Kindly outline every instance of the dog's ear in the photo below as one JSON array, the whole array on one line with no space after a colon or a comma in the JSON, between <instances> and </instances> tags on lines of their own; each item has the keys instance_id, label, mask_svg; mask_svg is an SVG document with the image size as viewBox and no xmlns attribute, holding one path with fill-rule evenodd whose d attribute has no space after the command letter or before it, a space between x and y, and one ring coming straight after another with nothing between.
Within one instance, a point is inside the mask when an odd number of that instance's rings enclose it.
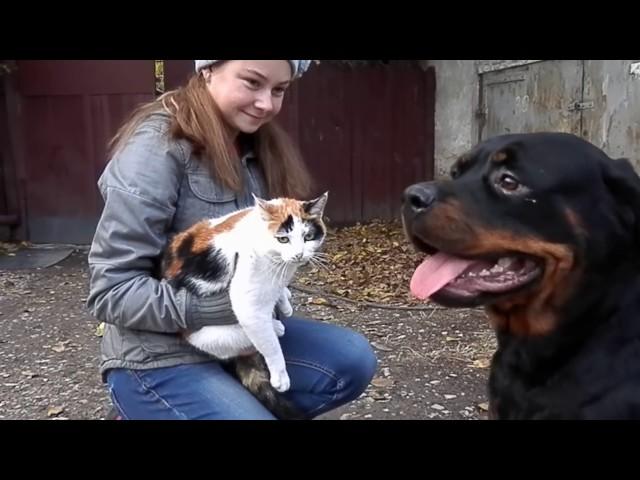
<instances>
[{"instance_id":1,"label":"dog's ear","mask_svg":"<svg viewBox=\"0 0 640 480\"><path fill-rule=\"evenodd\" d=\"M621 208L622 216L624 220L629 226L634 236L634 243L640 245L640 178L634 169L630 161L625 158L618 158L602 162L603 167L602 172L604 183Z\"/></svg>"}]
</instances>

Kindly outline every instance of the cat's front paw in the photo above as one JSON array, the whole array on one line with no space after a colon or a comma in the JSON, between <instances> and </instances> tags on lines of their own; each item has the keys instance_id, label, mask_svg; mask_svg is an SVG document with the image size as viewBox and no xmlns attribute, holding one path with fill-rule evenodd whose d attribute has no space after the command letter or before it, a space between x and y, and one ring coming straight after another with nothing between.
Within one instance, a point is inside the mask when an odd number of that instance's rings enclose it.
<instances>
[{"instance_id":1,"label":"cat's front paw","mask_svg":"<svg viewBox=\"0 0 640 480\"><path fill-rule=\"evenodd\" d=\"M293 315L293 308L290 302L291 296L289 289L285 287L277 303L277 306L281 314L286 317L289 317Z\"/></svg>"},{"instance_id":2,"label":"cat's front paw","mask_svg":"<svg viewBox=\"0 0 640 480\"><path fill-rule=\"evenodd\" d=\"M290 389L290 380L288 374L285 369L281 371L270 372L270 382L273 387L279 392L284 392Z\"/></svg>"},{"instance_id":3,"label":"cat's front paw","mask_svg":"<svg viewBox=\"0 0 640 480\"><path fill-rule=\"evenodd\" d=\"M293 309L290 303L286 302L288 303L282 304L280 304L278 308L279 308L280 313L285 317L291 317L293 314Z\"/></svg>"},{"instance_id":4,"label":"cat's front paw","mask_svg":"<svg viewBox=\"0 0 640 480\"><path fill-rule=\"evenodd\" d=\"M283 336L285 332L285 328L284 324L280 321L276 319L273 319L273 323L274 331L278 337L282 337Z\"/></svg>"}]
</instances>

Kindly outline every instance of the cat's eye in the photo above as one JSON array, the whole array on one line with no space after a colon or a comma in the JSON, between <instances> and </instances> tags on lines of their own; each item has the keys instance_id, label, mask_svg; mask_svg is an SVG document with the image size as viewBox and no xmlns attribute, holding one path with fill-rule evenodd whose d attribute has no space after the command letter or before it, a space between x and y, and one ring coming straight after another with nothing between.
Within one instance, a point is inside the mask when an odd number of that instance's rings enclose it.
<instances>
[{"instance_id":1,"label":"cat's eye","mask_svg":"<svg viewBox=\"0 0 640 480\"><path fill-rule=\"evenodd\" d=\"M289 238L287 237L276 237L278 241L279 242L284 244L289 243Z\"/></svg>"},{"instance_id":2,"label":"cat's eye","mask_svg":"<svg viewBox=\"0 0 640 480\"><path fill-rule=\"evenodd\" d=\"M310 241L314 239L314 233L310 232L304 236L304 240L306 241Z\"/></svg>"}]
</instances>

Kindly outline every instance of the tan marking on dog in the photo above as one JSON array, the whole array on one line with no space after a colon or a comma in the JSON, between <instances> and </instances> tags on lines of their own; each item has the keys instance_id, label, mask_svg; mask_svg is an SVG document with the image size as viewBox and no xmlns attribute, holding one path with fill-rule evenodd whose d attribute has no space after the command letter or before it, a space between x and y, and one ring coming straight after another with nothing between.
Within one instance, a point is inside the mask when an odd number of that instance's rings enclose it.
<instances>
[{"instance_id":1,"label":"tan marking on dog","mask_svg":"<svg viewBox=\"0 0 640 480\"><path fill-rule=\"evenodd\" d=\"M494 328L509 331L517 335L543 335L553 330L557 325L559 309L568 298L577 282L579 272L575 264L575 255L569 246L548 242L542 239L517 235L511 232L487 229L483 226L474 223L458 201L450 200L435 206L421 226L419 222L410 228L419 238L438 249L470 257L480 257L501 252L511 252L527 254L542 260L544 265L544 274L534 288L527 289L495 304L485 307ZM579 216L568 213L571 218L572 225L580 225Z\"/></svg>"},{"instance_id":2,"label":"tan marking on dog","mask_svg":"<svg viewBox=\"0 0 640 480\"><path fill-rule=\"evenodd\" d=\"M501 163L507 160L508 156L505 152L501 151L497 151L491 158L491 161L495 163Z\"/></svg>"},{"instance_id":3,"label":"tan marking on dog","mask_svg":"<svg viewBox=\"0 0 640 480\"><path fill-rule=\"evenodd\" d=\"M475 240L475 245L464 253L474 257L497 252L514 252L528 254L543 260L544 270L543 276L534 288L525 290L495 304L485 307L494 328L509 331L516 335L528 336L543 335L552 331L557 325L559 308L567 299L572 290L575 278L573 270L575 260L573 251L566 245L551 243L540 239L527 237L518 237L509 232L478 231Z\"/></svg>"}]
</instances>

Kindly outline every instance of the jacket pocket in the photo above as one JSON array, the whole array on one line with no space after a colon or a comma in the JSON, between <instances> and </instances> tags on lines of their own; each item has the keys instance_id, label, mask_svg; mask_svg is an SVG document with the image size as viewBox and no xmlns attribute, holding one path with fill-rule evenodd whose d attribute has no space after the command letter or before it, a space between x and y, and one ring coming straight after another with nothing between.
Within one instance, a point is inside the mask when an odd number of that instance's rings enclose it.
<instances>
[{"instance_id":1,"label":"jacket pocket","mask_svg":"<svg viewBox=\"0 0 640 480\"><path fill-rule=\"evenodd\" d=\"M146 331L144 332L137 332L137 339L141 348L145 352L147 361L155 359L159 357L176 356L194 354L196 349L178 334L166 334Z\"/></svg>"},{"instance_id":2,"label":"jacket pocket","mask_svg":"<svg viewBox=\"0 0 640 480\"><path fill-rule=\"evenodd\" d=\"M231 190L216 183L204 172L199 170L188 172L185 176L178 201L177 210L174 219L174 230L179 231L187 228L205 218L216 218L237 210L236 193Z\"/></svg>"},{"instance_id":3,"label":"jacket pocket","mask_svg":"<svg viewBox=\"0 0 640 480\"><path fill-rule=\"evenodd\" d=\"M230 189L221 185L216 184L207 176L197 173L190 173L187 174L188 182L191 192L198 198L207 202L216 203L233 202L236 198L236 193Z\"/></svg>"}]
</instances>

